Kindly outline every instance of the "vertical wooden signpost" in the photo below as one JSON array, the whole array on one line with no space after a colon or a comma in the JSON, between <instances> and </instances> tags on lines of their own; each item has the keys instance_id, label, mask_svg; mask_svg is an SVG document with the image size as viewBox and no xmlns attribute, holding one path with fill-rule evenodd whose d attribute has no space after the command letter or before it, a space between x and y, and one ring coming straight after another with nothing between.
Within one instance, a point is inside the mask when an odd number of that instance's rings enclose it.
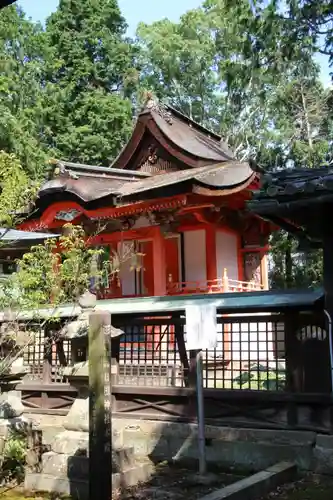
<instances>
[{"instance_id":1,"label":"vertical wooden signpost","mask_svg":"<svg viewBox=\"0 0 333 500\"><path fill-rule=\"evenodd\" d=\"M111 317L110 313L102 311L99 311L90 313L89 328L89 470L89 500L111 500L112 494L112 441L111 418L111 337L110 333L111 327Z\"/></svg>"}]
</instances>

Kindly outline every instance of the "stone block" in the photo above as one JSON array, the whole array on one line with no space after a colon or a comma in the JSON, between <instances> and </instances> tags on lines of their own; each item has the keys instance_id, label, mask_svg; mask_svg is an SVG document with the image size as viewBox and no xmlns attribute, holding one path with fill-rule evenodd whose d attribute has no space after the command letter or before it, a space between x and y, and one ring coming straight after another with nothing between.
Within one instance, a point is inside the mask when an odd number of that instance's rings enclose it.
<instances>
[{"instance_id":1,"label":"stone block","mask_svg":"<svg viewBox=\"0 0 333 500\"><path fill-rule=\"evenodd\" d=\"M212 446L206 447L206 455L207 461L212 462L221 467L226 467L243 468L244 470L255 471L261 470L271 466L275 463L281 461L292 461L296 463L301 470L310 470L313 456L313 450L312 446L295 446L270 444L266 444L247 442L221 442L215 441Z\"/></svg>"},{"instance_id":2,"label":"stone block","mask_svg":"<svg viewBox=\"0 0 333 500\"><path fill-rule=\"evenodd\" d=\"M76 500L88 500L89 496L89 488L88 481L70 480L68 478L58 477L42 473L43 474L33 473L26 473L24 487L26 491L47 492L60 495L61 496L66 496Z\"/></svg>"},{"instance_id":3,"label":"stone block","mask_svg":"<svg viewBox=\"0 0 333 500\"><path fill-rule=\"evenodd\" d=\"M333 475L333 449L325 447L315 446L313 453L313 458L312 469L318 474L322 474Z\"/></svg>"},{"instance_id":4,"label":"stone block","mask_svg":"<svg viewBox=\"0 0 333 500\"><path fill-rule=\"evenodd\" d=\"M80 453L82 454L87 453L89 445L89 434L86 432L70 431L66 430L66 431L59 433L55 438L51 444L51 450L56 453L72 455Z\"/></svg>"},{"instance_id":5,"label":"stone block","mask_svg":"<svg viewBox=\"0 0 333 500\"><path fill-rule=\"evenodd\" d=\"M316 446L322 448L327 449L331 449L333 452L333 436L331 435L322 435L318 434L316 440Z\"/></svg>"},{"instance_id":6,"label":"stone block","mask_svg":"<svg viewBox=\"0 0 333 500\"><path fill-rule=\"evenodd\" d=\"M76 399L73 404L68 414L64 421L63 425L66 430L75 431L84 431L89 432L89 398L85 399Z\"/></svg>"},{"instance_id":7,"label":"stone block","mask_svg":"<svg viewBox=\"0 0 333 500\"><path fill-rule=\"evenodd\" d=\"M136 456L141 457L145 457L149 456L154 453L154 456L161 456L164 454L169 454L169 448L168 441L165 437L158 435L142 433L140 430L129 430L126 428L122 434L122 442L125 447L133 447Z\"/></svg>"},{"instance_id":8,"label":"stone block","mask_svg":"<svg viewBox=\"0 0 333 500\"><path fill-rule=\"evenodd\" d=\"M0 395L0 419L11 419L16 417L20 417L23 413L25 408L22 403L20 398L16 396L9 393L5 393Z\"/></svg>"},{"instance_id":9,"label":"stone block","mask_svg":"<svg viewBox=\"0 0 333 500\"><path fill-rule=\"evenodd\" d=\"M112 470L116 472L121 472L133 467L134 467L135 463L135 455L133 447L126 447L124 448L114 449L112 455Z\"/></svg>"},{"instance_id":10,"label":"stone block","mask_svg":"<svg viewBox=\"0 0 333 500\"><path fill-rule=\"evenodd\" d=\"M65 454L59 454L52 452L43 453L42 462L42 470L43 474L47 474L56 477L74 479L85 479L89 477L89 459L85 456L77 456Z\"/></svg>"},{"instance_id":11,"label":"stone block","mask_svg":"<svg viewBox=\"0 0 333 500\"><path fill-rule=\"evenodd\" d=\"M44 426L40 429L42 430L42 435L43 443L51 447L58 435L64 432L64 430L62 427Z\"/></svg>"},{"instance_id":12,"label":"stone block","mask_svg":"<svg viewBox=\"0 0 333 500\"><path fill-rule=\"evenodd\" d=\"M0 465L1 463L1 458L3 455L4 448L5 446L5 442L6 442L4 437L0 437Z\"/></svg>"},{"instance_id":13,"label":"stone block","mask_svg":"<svg viewBox=\"0 0 333 500\"><path fill-rule=\"evenodd\" d=\"M8 419L0 419L0 437L7 437L10 432L12 431L23 432L27 430L29 423L29 419L27 419L23 416L20 417Z\"/></svg>"},{"instance_id":14,"label":"stone block","mask_svg":"<svg viewBox=\"0 0 333 500\"><path fill-rule=\"evenodd\" d=\"M151 463L147 462L133 467L122 473L112 473L112 489L114 490L119 488L123 488L135 486L139 483L144 483L150 479L154 471L154 467Z\"/></svg>"},{"instance_id":15,"label":"stone block","mask_svg":"<svg viewBox=\"0 0 333 500\"><path fill-rule=\"evenodd\" d=\"M313 445L316 440L316 435L314 432L261 429L233 428L228 427L206 426L206 438L232 442L237 441L250 442L266 444L288 445L292 446L295 445Z\"/></svg>"},{"instance_id":16,"label":"stone block","mask_svg":"<svg viewBox=\"0 0 333 500\"><path fill-rule=\"evenodd\" d=\"M314 445L316 438L315 432L260 429L236 428L207 425L205 429L205 434L207 439L215 439L220 441L235 442L239 441L283 445ZM130 432L147 436L157 436L168 439L176 437L183 440L197 436L197 424L171 422L149 421L136 420L126 421L118 419L113 419L114 428L125 431L128 437Z\"/></svg>"}]
</instances>

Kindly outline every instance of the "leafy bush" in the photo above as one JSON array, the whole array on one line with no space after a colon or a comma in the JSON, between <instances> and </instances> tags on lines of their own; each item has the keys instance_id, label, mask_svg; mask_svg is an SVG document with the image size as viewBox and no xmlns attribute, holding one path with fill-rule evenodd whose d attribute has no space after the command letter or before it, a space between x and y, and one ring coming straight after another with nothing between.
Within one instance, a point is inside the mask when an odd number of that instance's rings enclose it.
<instances>
[{"instance_id":1,"label":"leafy bush","mask_svg":"<svg viewBox=\"0 0 333 500\"><path fill-rule=\"evenodd\" d=\"M25 433L15 430L11 430L6 440L4 446L0 462L1 466L0 476L2 483L13 481L22 482L24 478L24 471L26 462L27 444L27 438Z\"/></svg>"},{"instance_id":2,"label":"leafy bush","mask_svg":"<svg viewBox=\"0 0 333 500\"><path fill-rule=\"evenodd\" d=\"M236 377L232 380L242 389L261 390L277 391L285 389L285 368L279 367L275 370L267 366L259 364L259 365L254 363L250 365L248 369L243 371Z\"/></svg>"}]
</instances>

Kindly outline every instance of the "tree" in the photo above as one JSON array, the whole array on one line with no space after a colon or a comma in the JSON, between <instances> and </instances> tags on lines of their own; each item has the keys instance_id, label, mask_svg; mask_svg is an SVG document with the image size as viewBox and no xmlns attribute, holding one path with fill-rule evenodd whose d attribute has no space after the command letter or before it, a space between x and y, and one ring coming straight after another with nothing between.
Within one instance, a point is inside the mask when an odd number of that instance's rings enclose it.
<instances>
[{"instance_id":1,"label":"tree","mask_svg":"<svg viewBox=\"0 0 333 500\"><path fill-rule=\"evenodd\" d=\"M20 214L33 204L36 193L39 185L31 181L15 156L0 150L0 227L14 227L20 220Z\"/></svg>"},{"instance_id":2,"label":"tree","mask_svg":"<svg viewBox=\"0 0 333 500\"><path fill-rule=\"evenodd\" d=\"M329 56L330 67L333 63L333 29L332 25L333 19L333 8L331 0L288 0L285 6L285 10L280 16L289 24L293 25L294 36L308 40L315 48L319 52Z\"/></svg>"},{"instance_id":3,"label":"tree","mask_svg":"<svg viewBox=\"0 0 333 500\"><path fill-rule=\"evenodd\" d=\"M16 156L24 169L33 179L41 176L44 169L46 157L46 151L41 147L40 138L43 129L42 110L42 102L41 97L43 88L41 76L41 70L45 56L45 50L44 35L41 26L26 20L22 10L14 5L0 11L0 145L0 149Z\"/></svg>"},{"instance_id":4,"label":"tree","mask_svg":"<svg viewBox=\"0 0 333 500\"><path fill-rule=\"evenodd\" d=\"M26 310L38 311L41 307L52 304L56 308L59 304L70 303L76 303L81 294L89 288L89 281L93 276L98 277L101 271L92 267L93 258L99 255L101 251L89 245L82 227L67 225L66 230L59 240L49 239L45 243L33 246L18 262L18 271L11 275L4 287L2 298L2 308L17 310L21 309Z\"/></svg>"},{"instance_id":5,"label":"tree","mask_svg":"<svg viewBox=\"0 0 333 500\"><path fill-rule=\"evenodd\" d=\"M219 133L240 159L254 159L264 170L329 165L332 160L332 125L330 97L318 80L318 68L314 62L313 55L316 49L316 40L302 32L301 23L295 12L287 11L281 3L274 0L251 2L243 0L236 3L229 0L206 0L201 8L188 12L176 24L166 20L155 23L150 26L141 24L138 30L138 43L141 49L142 86L152 90L162 99L166 98L185 113ZM320 256L316 253L296 252L297 243L294 238L281 232L272 237L275 270L279 269L285 282L290 286L297 284L313 283L320 279ZM304 279L308 268L309 280ZM296 261L300 270L296 272ZM273 278L276 285L281 282Z\"/></svg>"},{"instance_id":6,"label":"tree","mask_svg":"<svg viewBox=\"0 0 333 500\"><path fill-rule=\"evenodd\" d=\"M136 72L132 69L134 64L134 53L132 45L125 37L126 25L115 0L61 0L58 9L47 21L46 35L50 53L45 70L46 83L44 105L44 143L46 147L54 148L58 156L72 161L83 162L108 166L112 158L116 156L128 137L132 124L131 94L136 82Z\"/></svg>"}]
</instances>

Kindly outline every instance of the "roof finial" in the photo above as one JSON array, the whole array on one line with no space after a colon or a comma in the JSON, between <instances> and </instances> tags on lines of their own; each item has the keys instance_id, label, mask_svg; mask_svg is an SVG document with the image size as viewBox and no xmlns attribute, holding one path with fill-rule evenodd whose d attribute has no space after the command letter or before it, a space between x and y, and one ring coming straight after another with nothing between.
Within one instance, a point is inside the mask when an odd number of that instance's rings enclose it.
<instances>
[{"instance_id":1,"label":"roof finial","mask_svg":"<svg viewBox=\"0 0 333 500\"><path fill-rule=\"evenodd\" d=\"M144 96L144 108L147 109L152 109L158 106L159 105L159 101L158 100L152 91L145 91Z\"/></svg>"},{"instance_id":2,"label":"roof finial","mask_svg":"<svg viewBox=\"0 0 333 500\"><path fill-rule=\"evenodd\" d=\"M144 100L145 104L144 109L147 110L152 113L153 112L157 114L163 119L170 125L172 125L173 121L171 112L170 112L166 106L160 103L159 102L158 98L154 95L152 91L146 91L144 95Z\"/></svg>"}]
</instances>

